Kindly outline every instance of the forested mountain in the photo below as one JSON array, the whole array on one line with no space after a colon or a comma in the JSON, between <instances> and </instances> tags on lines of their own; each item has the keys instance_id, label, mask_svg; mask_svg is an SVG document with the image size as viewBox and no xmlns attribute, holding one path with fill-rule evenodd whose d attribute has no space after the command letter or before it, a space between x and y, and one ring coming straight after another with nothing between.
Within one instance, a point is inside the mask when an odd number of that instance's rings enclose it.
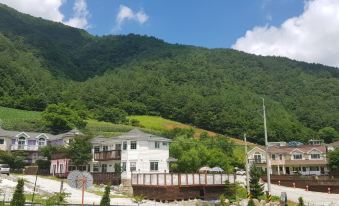
<instances>
[{"instance_id":1,"label":"forested mountain","mask_svg":"<svg viewBox=\"0 0 339 206\"><path fill-rule=\"evenodd\" d=\"M329 126L339 131L339 69L316 64L309 64L284 58L256 56L228 49L208 49L190 46L169 44L156 38L136 35L118 36L111 35L102 37L93 36L84 31L20 13L0 4L0 105L31 110L42 110L50 103L65 103L77 110L84 111L95 118L95 112L104 108L117 108L131 114L139 114L158 115L220 133L238 136L247 132L254 142L262 142L263 138L262 118L261 114L262 96L266 101L270 140L305 140L316 137L318 130Z\"/></svg>"}]
</instances>

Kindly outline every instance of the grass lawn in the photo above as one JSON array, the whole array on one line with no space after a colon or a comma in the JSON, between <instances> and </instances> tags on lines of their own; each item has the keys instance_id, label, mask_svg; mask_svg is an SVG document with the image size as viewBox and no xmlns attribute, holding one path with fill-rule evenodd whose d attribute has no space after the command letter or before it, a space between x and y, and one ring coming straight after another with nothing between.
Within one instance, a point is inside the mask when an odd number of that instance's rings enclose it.
<instances>
[{"instance_id":1,"label":"grass lawn","mask_svg":"<svg viewBox=\"0 0 339 206\"><path fill-rule=\"evenodd\" d=\"M23 124L23 122L30 122L39 121L41 118L41 112L28 111L16 109L1 107L0 108L0 122L1 126L7 129L15 128L17 126L15 125Z\"/></svg>"},{"instance_id":2,"label":"grass lawn","mask_svg":"<svg viewBox=\"0 0 339 206\"><path fill-rule=\"evenodd\" d=\"M89 133L95 136L100 135L107 137L116 136L123 133L130 131L133 127L128 125L116 124L114 124L112 123L99 121L91 119L89 120L87 120L87 124L85 129L84 130Z\"/></svg>"}]
</instances>

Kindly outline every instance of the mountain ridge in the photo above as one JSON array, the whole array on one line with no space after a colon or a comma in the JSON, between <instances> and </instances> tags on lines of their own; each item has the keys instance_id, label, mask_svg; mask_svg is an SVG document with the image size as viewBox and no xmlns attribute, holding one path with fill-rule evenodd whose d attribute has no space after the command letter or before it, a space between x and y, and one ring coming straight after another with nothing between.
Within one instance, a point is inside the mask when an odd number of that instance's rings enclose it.
<instances>
[{"instance_id":1,"label":"mountain ridge","mask_svg":"<svg viewBox=\"0 0 339 206\"><path fill-rule=\"evenodd\" d=\"M240 137L245 132L256 142L262 142L263 138L262 117L260 116L261 98L265 98L267 106L269 132L273 140L287 140L294 139L302 141L316 137L319 129L326 127L332 127L339 131L339 69L318 64L310 64L281 57L263 57L229 49L208 49L200 47L170 44L156 38L132 34L126 35L93 36L85 31L69 27L64 25L23 14L0 4L0 75L0 105L29 110L42 110L50 103L64 103L77 110L84 110L93 118L101 108L117 108L131 115L155 115L185 123L216 132Z\"/></svg>"}]
</instances>

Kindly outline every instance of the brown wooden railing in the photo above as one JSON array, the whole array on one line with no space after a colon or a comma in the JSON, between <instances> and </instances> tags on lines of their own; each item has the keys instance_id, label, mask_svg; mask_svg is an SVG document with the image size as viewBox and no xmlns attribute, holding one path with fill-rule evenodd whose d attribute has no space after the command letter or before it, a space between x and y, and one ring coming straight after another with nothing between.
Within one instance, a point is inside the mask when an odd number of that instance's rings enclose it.
<instances>
[{"instance_id":1,"label":"brown wooden railing","mask_svg":"<svg viewBox=\"0 0 339 206\"><path fill-rule=\"evenodd\" d=\"M95 152L94 155L94 160L97 161L114 160L120 160L121 158L121 150L110 150L112 151L107 151Z\"/></svg>"}]
</instances>

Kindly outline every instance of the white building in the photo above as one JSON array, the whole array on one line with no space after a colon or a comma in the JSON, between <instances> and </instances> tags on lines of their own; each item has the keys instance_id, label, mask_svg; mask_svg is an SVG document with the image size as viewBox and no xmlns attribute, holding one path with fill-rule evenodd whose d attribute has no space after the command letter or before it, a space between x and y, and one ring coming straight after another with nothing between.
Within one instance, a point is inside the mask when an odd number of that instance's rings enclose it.
<instances>
[{"instance_id":1,"label":"white building","mask_svg":"<svg viewBox=\"0 0 339 206\"><path fill-rule=\"evenodd\" d=\"M92 148L93 159L90 165L90 172L107 173L112 173L119 169L122 171L121 178L124 179L131 179L131 173L164 173L169 171L169 145L170 141L169 139L145 133L137 129L134 129L129 132L118 136L109 138L99 137L92 139L93 150Z\"/></svg>"}]
</instances>

